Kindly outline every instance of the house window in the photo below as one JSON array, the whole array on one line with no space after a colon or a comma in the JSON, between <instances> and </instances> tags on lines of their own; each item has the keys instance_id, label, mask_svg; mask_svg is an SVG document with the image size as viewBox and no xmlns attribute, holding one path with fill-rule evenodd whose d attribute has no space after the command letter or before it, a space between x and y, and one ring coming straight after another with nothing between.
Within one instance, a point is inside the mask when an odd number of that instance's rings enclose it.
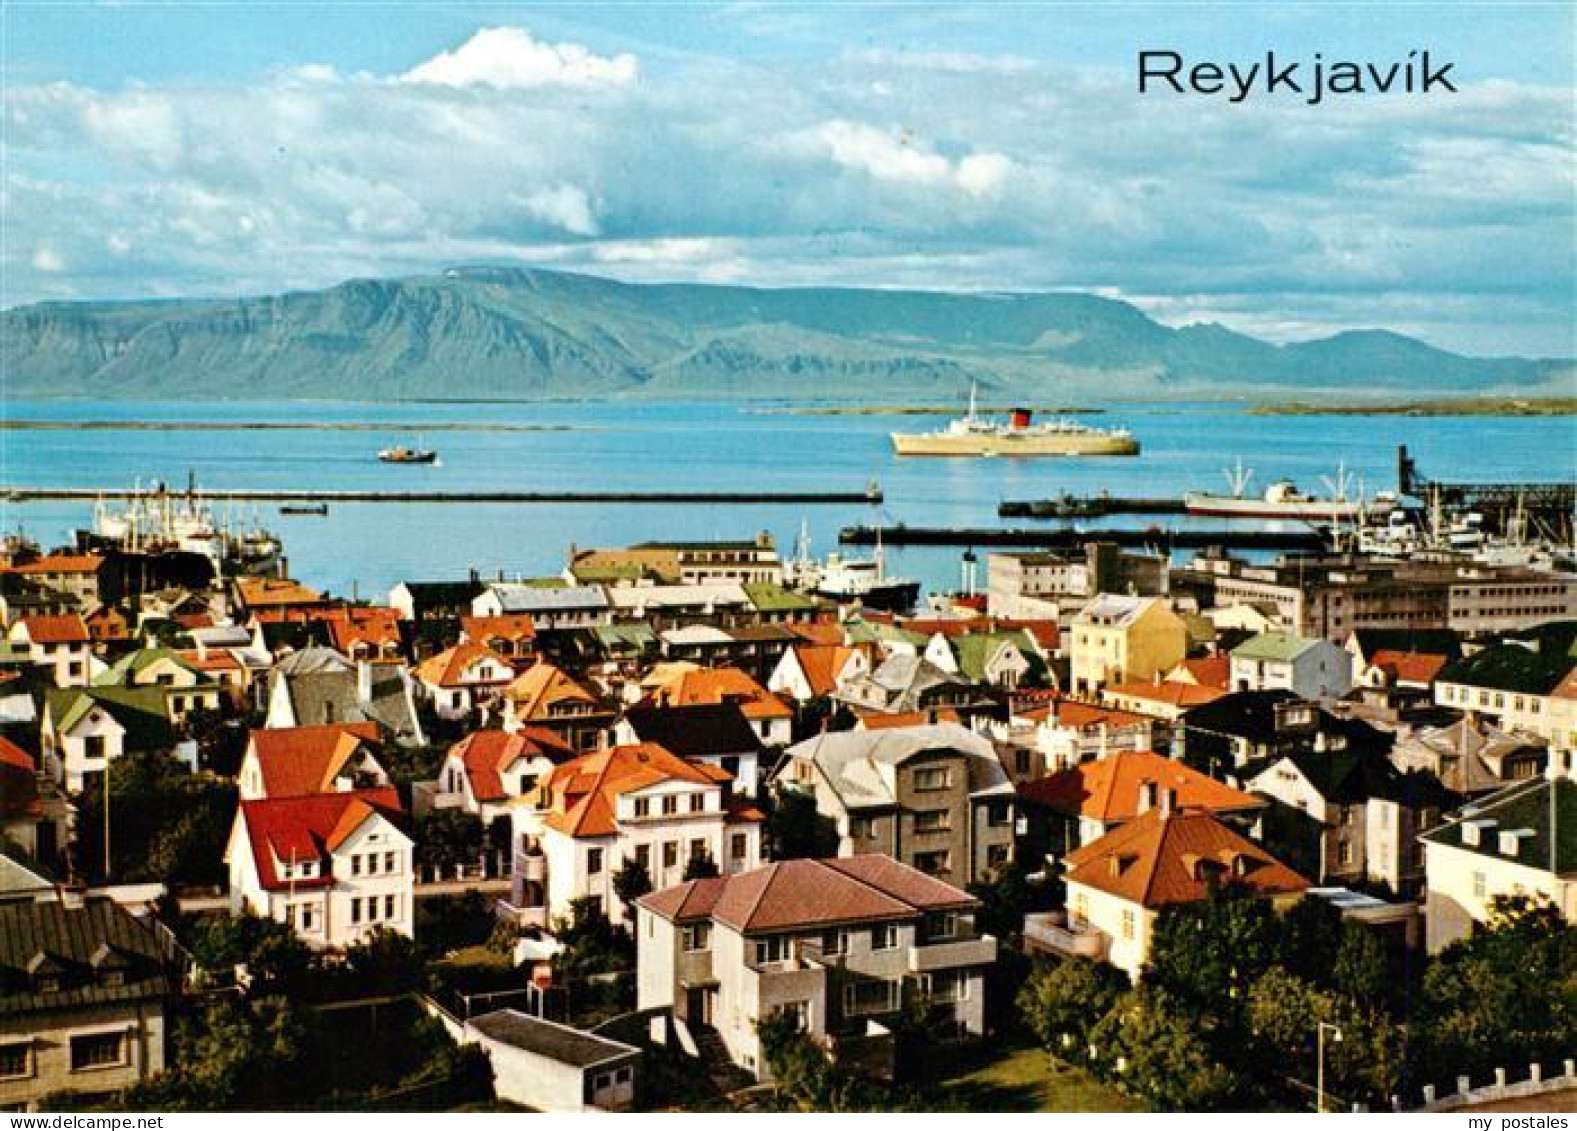
<instances>
[{"instance_id":1,"label":"house window","mask_svg":"<svg viewBox=\"0 0 1577 1131\"><path fill-rule=\"evenodd\" d=\"M685 927L683 931L683 943L685 951L702 951L708 949L710 942L710 924L702 923L691 926Z\"/></svg>"},{"instance_id":2,"label":"house window","mask_svg":"<svg viewBox=\"0 0 1577 1131\"><path fill-rule=\"evenodd\" d=\"M662 798L662 811L664 815L672 815L677 813L678 809L678 799L677 795L667 795Z\"/></svg>"},{"instance_id":3,"label":"house window","mask_svg":"<svg viewBox=\"0 0 1577 1131\"><path fill-rule=\"evenodd\" d=\"M923 872L934 875L944 874L950 872L950 851L936 851L932 852L916 853L914 857L914 867Z\"/></svg>"},{"instance_id":4,"label":"house window","mask_svg":"<svg viewBox=\"0 0 1577 1131\"><path fill-rule=\"evenodd\" d=\"M596 875L602 873L604 858L604 850L600 848L590 848L587 853L587 870L589 875Z\"/></svg>"},{"instance_id":5,"label":"house window","mask_svg":"<svg viewBox=\"0 0 1577 1131\"><path fill-rule=\"evenodd\" d=\"M82 1071L124 1064L125 1050L124 1032L112 1032L71 1037L71 1062L73 1071Z\"/></svg>"},{"instance_id":6,"label":"house window","mask_svg":"<svg viewBox=\"0 0 1577 1131\"><path fill-rule=\"evenodd\" d=\"M1005 866L1009 861L1009 846L1004 844L988 845L986 859L988 867L995 868Z\"/></svg>"},{"instance_id":7,"label":"house window","mask_svg":"<svg viewBox=\"0 0 1577 1131\"><path fill-rule=\"evenodd\" d=\"M11 1079L26 1078L32 1075L31 1042L20 1042L0 1046L0 1079Z\"/></svg>"},{"instance_id":8,"label":"house window","mask_svg":"<svg viewBox=\"0 0 1577 1131\"><path fill-rule=\"evenodd\" d=\"M384 853L384 869L386 873L393 873L396 869L396 853L392 851Z\"/></svg>"},{"instance_id":9,"label":"house window","mask_svg":"<svg viewBox=\"0 0 1577 1131\"><path fill-rule=\"evenodd\" d=\"M690 841L689 854L689 858L692 860L708 856L705 839L694 839Z\"/></svg>"},{"instance_id":10,"label":"house window","mask_svg":"<svg viewBox=\"0 0 1577 1131\"><path fill-rule=\"evenodd\" d=\"M894 923L886 923L872 928L870 933L871 949L875 951L895 949L898 945L898 925Z\"/></svg>"},{"instance_id":11,"label":"house window","mask_svg":"<svg viewBox=\"0 0 1577 1131\"><path fill-rule=\"evenodd\" d=\"M945 832L949 830L950 826L948 809L920 811L915 814L915 833L930 833Z\"/></svg>"},{"instance_id":12,"label":"house window","mask_svg":"<svg viewBox=\"0 0 1577 1131\"><path fill-rule=\"evenodd\" d=\"M360 897L352 898L350 905L351 911L351 920L352 924L360 924L362 917L362 901Z\"/></svg>"},{"instance_id":13,"label":"house window","mask_svg":"<svg viewBox=\"0 0 1577 1131\"><path fill-rule=\"evenodd\" d=\"M874 821L868 817L850 818L849 829L849 834L852 839L859 840L871 839L874 832Z\"/></svg>"},{"instance_id":14,"label":"house window","mask_svg":"<svg viewBox=\"0 0 1577 1131\"><path fill-rule=\"evenodd\" d=\"M385 918L391 920L395 918L396 910L396 896L392 894L385 895Z\"/></svg>"},{"instance_id":15,"label":"house window","mask_svg":"<svg viewBox=\"0 0 1577 1131\"><path fill-rule=\"evenodd\" d=\"M824 956L840 956L848 953L848 932L835 929L824 931L821 936L821 946Z\"/></svg>"},{"instance_id":16,"label":"house window","mask_svg":"<svg viewBox=\"0 0 1577 1131\"><path fill-rule=\"evenodd\" d=\"M378 874L378 867L379 861L377 853L370 853L367 857L367 867L368 875L374 875Z\"/></svg>"},{"instance_id":17,"label":"house window","mask_svg":"<svg viewBox=\"0 0 1577 1131\"><path fill-rule=\"evenodd\" d=\"M849 1016L889 1012L899 1007L899 986L898 981L858 981L844 984L844 1012Z\"/></svg>"},{"instance_id":18,"label":"house window","mask_svg":"<svg viewBox=\"0 0 1577 1131\"><path fill-rule=\"evenodd\" d=\"M650 815L650 799L646 798L638 798L634 800L633 806L634 816L638 818L643 818Z\"/></svg>"},{"instance_id":19,"label":"house window","mask_svg":"<svg viewBox=\"0 0 1577 1131\"><path fill-rule=\"evenodd\" d=\"M792 1018L797 1028L801 1030L809 1030L810 1002L802 1001L782 1003L775 1007L773 1011L773 1016L781 1016L786 1015Z\"/></svg>"},{"instance_id":20,"label":"house window","mask_svg":"<svg viewBox=\"0 0 1577 1131\"><path fill-rule=\"evenodd\" d=\"M776 935L755 940L755 965L762 965L786 961L791 953L791 937L784 935Z\"/></svg>"},{"instance_id":21,"label":"house window","mask_svg":"<svg viewBox=\"0 0 1577 1131\"><path fill-rule=\"evenodd\" d=\"M994 827L1001 827L1009 824L1011 820L1011 804L1006 801L992 801L988 807L988 824Z\"/></svg>"},{"instance_id":22,"label":"house window","mask_svg":"<svg viewBox=\"0 0 1577 1131\"><path fill-rule=\"evenodd\" d=\"M84 739L84 756L88 759L102 759L106 752L106 741L104 736L94 735Z\"/></svg>"},{"instance_id":23,"label":"house window","mask_svg":"<svg viewBox=\"0 0 1577 1131\"><path fill-rule=\"evenodd\" d=\"M671 868L677 865L679 845L677 841L671 841L663 844L662 849L663 868Z\"/></svg>"},{"instance_id":24,"label":"house window","mask_svg":"<svg viewBox=\"0 0 1577 1131\"><path fill-rule=\"evenodd\" d=\"M952 912L941 912L928 915L925 920L925 937L927 942L954 938L958 932L958 916Z\"/></svg>"},{"instance_id":25,"label":"house window","mask_svg":"<svg viewBox=\"0 0 1577 1131\"><path fill-rule=\"evenodd\" d=\"M305 904L297 907L299 925L302 930L306 931L310 931L314 929L314 910L311 904Z\"/></svg>"},{"instance_id":26,"label":"house window","mask_svg":"<svg viewBox=\"0 0 1577 1131\"><path fill-rule=\"evenodd\" d=\"M691 794L689 800L689 809L692 813L704 811L705 805L705 795L699 792Z\"/></svg>"},{"instance_id":27,"label":"house window","mask_svg":"<svg viewBox=\"0 0 1577 1131\"><path fill-rule=\"evenodd\" d=\"M733 833L730 838L730 854L732 860L743 860L747 857L748 847L748 839L745 833Z\"/></svg>"},{"instance_id":28,"label":"house window","mask_svg":"<svg viewBox=\"0 0 1577 1131\"><path fill-rule=\"evenodd\" d=\"M914 771L913 788L917 791L925 791L944 790L948 788L950 783L950 775L947 768L938 767L921 769Z\"/></svg>"},{"instance_id":29,"label":"house window","mask_svg":"<svg viewBox=\"0 0 1577 1131\"><path fill-rule=\"evenodd\" d=\"M362 856L358 854L351 857L351 869L353 877L362 875Z\"/></svg>"},{"instance_id":30,"label":"house window","mask_svg":"<svg viewBox=\"0 0 1577 1131\"><path fill-rule=\"evenodd\" d=\"M1351 843L1345 840L1338 841L1338 861L1340 865L1346 866L1351 865L1353 856Z\"/></svg>"}]
</instances>

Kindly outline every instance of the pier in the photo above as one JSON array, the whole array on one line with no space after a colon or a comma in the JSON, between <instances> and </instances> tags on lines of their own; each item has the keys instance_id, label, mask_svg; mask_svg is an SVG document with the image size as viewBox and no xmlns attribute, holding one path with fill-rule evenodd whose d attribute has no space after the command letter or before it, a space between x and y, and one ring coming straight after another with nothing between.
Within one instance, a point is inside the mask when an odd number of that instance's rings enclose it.
<instances>
[{"instance_id":1,"label":"pier","mask_svg":"<svg viewBox=\"0 0 1577 1131\"><path fill-rule=\"evenodd\" d=\"M887 546L918 545L1019 547L1028 549L1071 550L1093 541L1108 542L1127 548L1153 547L1163 550L1205 549L1320 552L1327 548L1326 539L1314 530L1298 529L1281 531L1263 530L1184 529L1180 530L1141 529L1099 529L934 528L897 526L880 528L864 526L845 527L838 536L841 544L872 545L878 541Z\"/></svg>"},{"instance_id":2,"label":"pier","mask_svg":"<svg viewBox=\"0 0 1577 1131\"><path fill-rule=\"evenodd\" d=\"M1059 496L1034 500L1007 500L999 504L998 513L999 517L1062 519L1100 517L1123 514L1138 515L1179 515L1187 513L1182 497L1116 497L1104 493L1094 496L1076 496L1065 493Z\"/></svg>"},{"instance_id":3,"label":"pier","mask_svg":"<svg viewBox=\"0 0 1577 1131\"><path fill-rule=\"evenodd\" d=\"M883 491L875 484L866 490L769 492L733 491L618 491L584 492L332 490L308 489L202 489L201 500L211 503L277 502L299 504L359 503L492 504L597 504L814 505L875 505L883 502ZM111 499L129 500L155 493L117 488L12 487L0 489L0 496L10 502Z\"/></svg>"}]
</instances>

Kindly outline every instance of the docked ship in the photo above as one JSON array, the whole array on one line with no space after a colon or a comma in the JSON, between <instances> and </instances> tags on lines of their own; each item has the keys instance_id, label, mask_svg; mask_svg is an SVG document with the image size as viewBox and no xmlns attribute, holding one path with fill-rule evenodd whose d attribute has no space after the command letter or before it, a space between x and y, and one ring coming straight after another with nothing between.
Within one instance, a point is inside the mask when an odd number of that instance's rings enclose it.
<instances>
[{"instance_id":1,"label":"docked ship","mask_svg":"<svg viewBox=\"0 0 1577 1131\"><path fill-rule=\"evenodd\" d=\"M950 422L945 428L923 433L891 433L896 454L922 456L1128 456L1140 454L1140 443L1125 429L1100 429L1063 418L1037 424L1032 422L1032 409L1014 408L1006 422L977 414L975 392L972 387L968 414Z\"/></svg>"},{"instance_id":2,"label":"docked ship","mask_svg":"<svg viewBox=\"0 0 1577 1131\"><path fill-rule=\"evenodd\" d=\"M811 558L808 532L802 529L795 557L784 563L785 579L788 586L845 604L856 603L868 608L897 613L907 613L913 610L919 598L920 584L917 580L886 575L884 552L878 542L874 555L869 558L848 557L834 551L823 562Z\"/></svg>"},{"instance_id":3,"label":"docked ship","mask_svg":"<svg viewBox=\"0 0 1577 1131\"><path fill-rule=\"evenodd\" d=\"M115 549L126 553L156 555L177 552L199 555L209 560L218 574L263 576L279 574L283 564L283 546L278 537L254 522L244 527L229 516L221 523L196 487L195 480L190 478L185 492L171 491L166 484L156 481L145 491L139 483L123 506L114 506L101 499L94 504L91 530L79 532L78 542L86 548Z\"/></svg>"},{"instance_id":4,"label":"docked ship","mask_svg":"<svg viewBox=\"0 0 1577 1131\"><path fill-rule=\"evenodd\" d=\"M1236 467L1225 470L1230 493L1189 492L1183 497L1187 514L1219 517L1342 523L1359 521L1368 516L1383 514L1394 508L1396 496L1383 492L1366 501L1362 491L1350 493L1352 478L1343 465L1338 468L1336 479L1324 478L1329 495L1313 495L1301 491L1291 479L1277 479L1260 495L1251 494L1249 488L1254 472L1243 468L1240 460Z\"/></svg>"}]
</instances>

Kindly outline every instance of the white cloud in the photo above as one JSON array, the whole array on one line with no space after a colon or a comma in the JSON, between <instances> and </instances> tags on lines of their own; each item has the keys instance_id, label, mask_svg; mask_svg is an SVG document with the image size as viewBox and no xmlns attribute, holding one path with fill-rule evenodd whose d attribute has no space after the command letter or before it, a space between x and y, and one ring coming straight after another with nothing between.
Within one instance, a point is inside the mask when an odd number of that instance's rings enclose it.
<instances>
[{"instance_id":1,"label":"white cloud","mask_svg":"<svg viewBox=\"0 0 1577 1131\"><path fill-rule=\"evenodd\" d=\"M40 246L34 250L31 260L31 266L38 271L48 273L58 273L64 271L66 266L60 255L52 249L46 246Z\"/></svg>"},{"instance_id":2,"label":"white cloud","mask_svg":"<svg viewBox=\"0 0 1577 1131\"><path fill-rule=\"evenodd\" d=\"M952 184L970 196L984 196L995 192L1012 169L1012 161L1000 153L972 153L955 162L936 152L931 144L907 129L888 131L863 123L845 120L834 120L823 125L814 132L815 139L836 164L864 172L878 180L923 185Z\"/></svg>"},{"instance_id":3,"label":"white cloud","mask_svg":"<svg viewBox=\"0 0 1577 1131\"><path fill-rule=\"evenodd\" d=\"M537 87L547 85L620 85L635 82L639 68L635 55L597 56L582 45L571 43L550 44L537 41L524 29L512 27L482 28L460 47L436 56L401 76L401 81L457 87L484 85L502 89Z\"/></svg>"},{"instance_id":4,"label":"white cloud","mask_svg":"<svg viewBox=\"0 0 1577 1131\"><path fill-rule=\"evenodd\" d=\"M570 184L560 184L542 189L523 197L518 195L513 197L530 215L575 236L597 236L600 230L592 201L584 188Z\"/></svg>"}]
</instances>

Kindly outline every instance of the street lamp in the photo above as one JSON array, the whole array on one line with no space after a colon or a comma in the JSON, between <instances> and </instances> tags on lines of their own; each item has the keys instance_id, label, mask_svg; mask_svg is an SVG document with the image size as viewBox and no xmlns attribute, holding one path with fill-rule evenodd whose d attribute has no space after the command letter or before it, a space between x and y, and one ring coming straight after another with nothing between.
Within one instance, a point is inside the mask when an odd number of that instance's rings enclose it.
<instances>
[{"instance_id":1,"label":"street lamp","mask_svg":"<svg viewBox=\"0 0 1577 1131\"><path fill-rule=\"evenodd\" d=\"M1330 1031L1332 1041L1338 1043L1342 1042L1342 1033L1337 1025L1321 1021L1317 1023L1317 1113L1326 1112L1325 1089L1325 1051L1326 1031Z\"/></svg>"}]
</instances>

